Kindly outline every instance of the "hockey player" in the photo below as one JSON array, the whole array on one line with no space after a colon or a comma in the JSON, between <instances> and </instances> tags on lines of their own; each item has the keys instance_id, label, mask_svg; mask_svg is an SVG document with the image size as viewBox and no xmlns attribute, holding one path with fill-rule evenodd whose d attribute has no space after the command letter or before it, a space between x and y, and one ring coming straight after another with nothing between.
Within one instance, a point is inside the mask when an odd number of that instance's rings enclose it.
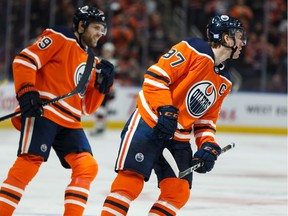
<instances>
[{"instance_id":1,"label":"hockey player","mask_svg":"<svg viewBox=\"0 0 288 216\"><path fill-rule=\"evenodd\" d=\"M177 178L161 154L164 147L168 148L173 155L180 170L185 170L198 161L204 161L204 166L195 170L200 173L205 173L211 171L220 153L221 149L215 138L217 118L223 101L230 91L232 84L228 72L222 64L226 59L238 59L242 48L246 43L245 32L240 21L226 15L220 15L212 18L207 27L208 42L197 38L188 38L173 46L168 52L161 56L157 63L148 68L144 77L145 79L137 100L137 107L126 124L121 134L121 142L115 168L117 175L111 186L110 194L105 198L101 216L126 215L129 209L130 203L138 197L142 190L145 181L149 180L152 169L156 173L160 190L159 198L153 205L148 214L152 216L174 216L188 201L192 184L192 174L186 176L181 179ZM198 149L193 156L190 140L190 133L194 133L195 143Z\"/></svg>"},{"instance_id":2,"label":"hockey player","mask_svg":"<svg viewBox=\"0 0 288 216\"><path fill-rule=\"evenodd\" d=\"M9 171L7 176L2 185L0 192L0 216L8 216L12 215L20 200L27 185L37 173L42 163L48 159L51 148L54 149L63 167L72 169L71 181L65 191L65 198L64 216L79 216L83 214L88 197L90 185L97 173L98 169L97 161L93 158L90 145L81 125L81 115L94 113L101 104L106 93L110 91L114 77L114 66L109 62L104 60L100 61L95 56L95 63L97 70L97 76L95 68L91 71L90 79L86 85L86 89L79 94L47 106L42 107L42 102L67 93L73 90L81 78L90 48L96 47L98 41L107 31L104 13L96 8L85 6L76 11L73 19L74 25L74 32L64 27L55 27L44 31L34 44L24 49L15 58L13 62L13 71L15 88L21 112L21 119L13 119L14 124L21 132L17 159ZM97 78L101 77L102 82Z\"/></svg>"}]
</instances>

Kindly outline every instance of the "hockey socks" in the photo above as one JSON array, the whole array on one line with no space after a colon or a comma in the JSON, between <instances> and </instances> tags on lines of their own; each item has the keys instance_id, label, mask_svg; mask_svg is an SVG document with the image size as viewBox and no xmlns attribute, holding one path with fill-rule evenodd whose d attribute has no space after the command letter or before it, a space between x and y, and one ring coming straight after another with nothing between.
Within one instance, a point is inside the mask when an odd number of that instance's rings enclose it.
<instances>
[{"instance_id":1,"label":"hockey socks","mask_svg":"<svg viewBox=\"0 0 288 216\"><path fill-rule=\"evenodd\" d=\"M141 175L131 171L125 170L127 171L120 171L112 184L111 188L111 192L106 198L104 202L103 207L101 214L101 216L111 216L120 215L126 216L129 209L130 203L135 199L136 199L141 192L143 188L144 182L144 177Z\"/></svg>"},{"instance_id":2,"label":"hockey socks","mask_svg":"<svg viewBox=\"0 0 288 216\"><path fill-rule=\"evenodd\" d=\"M72 181L68 186L65 191L65 210L64 215L67 216L78 216L83 215L83 213L85 209L89 194L89 191L90 187L85 183L87 182L80 183L82 182L77 182Z\"/></svg>"},{"instance_id":3,"label":"hockey socks","mask_svg":"<svg viewBox=\"0 0 288 216\"><path fill-rule=\"evenodd\" d=\"M129 207L131 200L124 196L120 194L116 193L110 193L106 198L104 203L102 211L101 216L105 216L126 215L129 209Z\"/></svg>"},{"instance_id":4,"label":"hockey socks","mask_svg":"<svg viewBox=\"0 0 288 216\"><path fill-rule=\"evenodd\" d=\"M16 160L14 164L9 171L7 179L3 183L0 190L0 216L11 216L19 203L26 187L28 184L34 177L36 175L43 160L40 156L31 155L27 154L25 155L19 156Z\"/></svg>"},{"instance_id":5,"label":"hockey socks","mask_svg":"<svg viewBox=\"0 0 288 216\"><path fill-rule=\"evenodd\" d=\"M160 187L161 193L158 199L154 204L150 210L149 212L149 216L172 216L176 215L177 211L183 207L185 205L189 198L190 194L190 190L188 181L184 179L172 178L167 178L163 180L162 180L159 185Z\"/></svg>"},{"instance_id":6,"label":"hockey socks","mask_svg":"<svg viewBox=\"0 0 288 216\"><path fill-rule=\"evenodd\" d=\"M157 200L151 208L149 212L148 216L175 216L177 212L179 209L176 208L167 202L165 201Z\"/></svg>"},{"instance_id":7,"label":"hockey socks","mask_svg":"<svg viewBox=\"0 0 288 216\"><path fill-rule=\"evenodd\" d=\"M65 159L72 169L71 183L67 187L65 191L65 209L64 216L82 216L85 209L89 194L90 186L91 182L93 181L97 174L98 170L98 166L95 160L91 154L87 152L77 154L75 153L68 154Z\"/></svg>"}]
</instances>

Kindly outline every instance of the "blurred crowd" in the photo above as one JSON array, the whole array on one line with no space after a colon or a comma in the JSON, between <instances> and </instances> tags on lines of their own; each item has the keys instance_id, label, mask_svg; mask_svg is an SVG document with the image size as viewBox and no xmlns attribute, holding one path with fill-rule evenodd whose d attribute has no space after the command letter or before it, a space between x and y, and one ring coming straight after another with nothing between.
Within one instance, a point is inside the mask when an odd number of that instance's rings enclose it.
<instances>
[{"instance_id":1,"label":"blurred crowd","mask_svg":"<svg viewBox=\"0 0 288 216\"><path fill-rule=\"evenodd\" d=\"M100 55L104 47L111 53L117 72L117 80L122 85L141 85L146 68L153 63L175 43L186 37L202 37L206 40L206 24L211 17L217 14L227 14L241 20L247 30L248 38L248 43L244 50L240 60L234 63L227 61L227 66L234 71L235 82L238 82L239 90L246 91L287 92L287 2L283 0L166 0L57 0L31 0L29 38L33 40L46 28L50 25L65 25L72 28L72 19L76 8L85 4L97 7L104 11L108 19L108 34L102 38L95 52ZM24 47L23 40L24 34L23 25L24 9L28 0L13 0L12 17L13 28L12 28L10 52L11 59ZM0 74L3 70L5 34L1 33L0 38ZM1 1L0 8L5 11L6 1ZM5 27L6 19L0 19L1 25ZM2 13L1 17L6 14Z\"/></svg>"}]
</instances>

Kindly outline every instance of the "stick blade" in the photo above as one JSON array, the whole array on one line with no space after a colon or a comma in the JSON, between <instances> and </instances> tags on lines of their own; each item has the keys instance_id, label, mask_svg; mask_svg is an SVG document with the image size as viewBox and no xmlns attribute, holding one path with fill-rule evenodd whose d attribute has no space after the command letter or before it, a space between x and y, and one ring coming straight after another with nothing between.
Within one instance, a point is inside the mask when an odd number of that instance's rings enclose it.
<instances>
[{"instance_id":1,"label":"stick blade","mask_svg":"<svg viewBox=\"0 0 288 216\"><path fill-rule=\"evenodd\" d=\"M179 178L179 174L180 172L176 162L171 152L166 148L165 147L162 153L163 156L168 163L172 169L176 177Z\"/></svg>"},{"instance_id":2,"label":"stick blade","mask_svg":"<svg viewBox=\"0 0 288 216\"><path fill-rule=\"evenodd\" d=\"M235 144L236 143L232 142L231 143L221 149L221 154L224 153L229 150L235 148Z\"/></svg>"}]
</instances>

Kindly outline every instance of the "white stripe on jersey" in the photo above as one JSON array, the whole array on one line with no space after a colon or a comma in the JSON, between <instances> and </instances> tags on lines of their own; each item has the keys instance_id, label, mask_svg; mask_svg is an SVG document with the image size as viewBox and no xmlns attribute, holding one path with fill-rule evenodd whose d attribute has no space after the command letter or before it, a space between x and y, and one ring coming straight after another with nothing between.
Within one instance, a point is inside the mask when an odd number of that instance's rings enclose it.
<instances>
[{"instance_id":1,"label":"white stripe on jersey","mask_svg":"<svg viewBox=\"0 0 288 216\"><path fill-rule=\"evenodd\" d=\"M154 119L155 123L156 121L157 123L158 119L157 115L154 114L147 103L145 98L144 95L143 91L142 89L139 93L140 99L143 106L146 111L150 116L150 117Z\"/></svg>"},{"instance_id":2,"label":"white stripe on jersey","mask_svg":"<svg viewBox=\"0 0 288 216\"><path fill-rule=\"evenodd\" d=\"M194 123L194 125L201 124L208 124L215 128L216 128L216 124L211 120L198 119L200 120L196 120Z\"/></svg>"},{"instance_id":3,"label":"white stripe on jersey","mask_svg":"<svg viewBox=\"0 0 288 216\"><path fill-rule=\"evenodd\" d=\"M40 69L41 69L42 65L40 60L38 56L34 53L32 52L27 48L26 48L23 50L21 51L24 52L31 56L36 60L37 64L37 68Z\"/></svg>"},{"instance_id":4,"label":"white stripe on jersey","mask_svg":"<svg viewBox=\"0 0 288 216\"><path fill-rule=\"evenodd\" d=\"M148 68L148 72L150 68L157 71L158 72L169 79L169 83L170 85L171 81L170 77L166 71L159 67L155 65L152 65L152 66Z\"/></svg>"},{"instance_id":5,"label":"white stripe on jersey","mask_svg":"<svg viewBox=\"0 0 288 216\"><path fill-rule=\"evenodd\" d=\"M148 78L145 78L144 81L144 83L147 83L154 86L162 89L166 89L169 90L169 87L166 86L162 83L160 83L156 81L152 80Z\"/></svg>"},{"instance_id":6,"label":"white stripe on jersey","mask_svg":"<svg viewBox=\"0 0 288 216\"><path fill-rule=\"evenodd\" d=\"M35 65L28 62L24 60L18 59L16 59L12 62L14 63L18 63L26 66L36 71L36 69L37 69Z\"/></svg>"},{"instance_id":7,"label":"white stripe on jersey","mask_svg":"<svg viewBox=\"0 0 288 216\"><path fill-rule=\"evenodd\" d=\"M62 106L66 108L70 111L80 116L83 113L80 110L76 109L63 100L61 100L56 103L58 103L62 105ZM48 97L48 98L52 99L58 97L48 92L40 91L39 90L39 94L42 96Z\"/></svg>"},{"instance_id":8,"label":"white stripe on jersey","mask_svg":"<svg viewBox=\"0 0 288 216\"><path fill-rule=\"evenodd\" d=\"M65 120L70 122L74 122L76 121L63 115L56 110L50 106L47 106L43 107L45 111L46 109L52 112L61 118L65 119Z\"/></svg>"},{"instance_id":9,"label":"white stripe on jersey","mask_svg":"<svg viewBox=\"0 0 288 216\"><path fill-rule=\"evenodd\" d=\"M205 136L209 136L215 138L215 134L211 132L199 132L201 133L197 133L195 134L195 138L204 137Z\"/></svg>"}]
</instances>

